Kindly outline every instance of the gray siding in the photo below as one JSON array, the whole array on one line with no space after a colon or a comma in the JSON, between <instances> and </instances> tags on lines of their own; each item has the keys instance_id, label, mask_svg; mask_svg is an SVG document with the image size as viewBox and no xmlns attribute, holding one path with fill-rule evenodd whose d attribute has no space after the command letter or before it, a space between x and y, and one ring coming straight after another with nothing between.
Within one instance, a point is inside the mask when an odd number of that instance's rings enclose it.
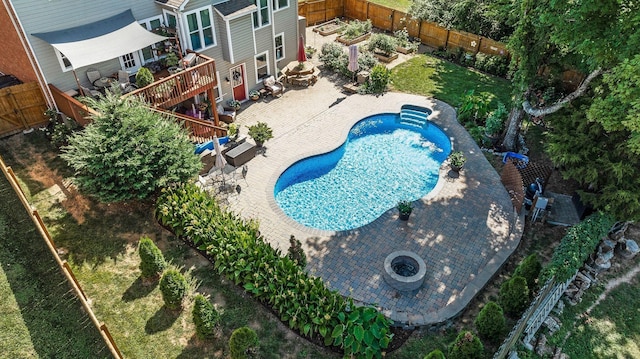
<instances>
[{"instance_id":1,"label":"gray siding","mask_svg":"<svg viewBox=\"0 0 640 359\"><path fill-rule=\"evenodd\" d=\"M288 8L282 9L274 13L274 18L273 25L275 34L284 32L285 53L285 57L277 62L277 67L281 69L290 62L296 60L297 56L298 40L299 35L298 30L298 20L297 1L290 0L290 5Z\"/></svg>"},{"instance_id":2,"label":"gray siding","mask_svg":"<svg viewBox=\"0 0 640 359\"><path fill-rule=\"evenodd\" d=\"M251 15L247 15L236 19L230 20L231 40L231 51L233 55L233 59L237 62L243 59L252 58L255 53L254 52L253 24Z\"/></svg>"},{"instance_id":3,"label":"gray siding","mask_svg":"<svg viewBox=\"0 0 640 359\"><path fill-rule=\"evenodd\" d=\"M64 91L77 88L76 82L72 71L63 72L51 45L31 35L33 33L47 32L81 25L106 18L131 8L135 19L142 19L162 14L161 9L153 0L145 0L93 1L61 0L52 1L30 0L11 1L15 9L47 82L52 84ZM118 70L120 66L118 59L112 60L90 66L98 69L105 74L110 74ZM86 67L75 70L81 83L88 85L89 81L86 77Z\"/></svg>"}]
</instances>

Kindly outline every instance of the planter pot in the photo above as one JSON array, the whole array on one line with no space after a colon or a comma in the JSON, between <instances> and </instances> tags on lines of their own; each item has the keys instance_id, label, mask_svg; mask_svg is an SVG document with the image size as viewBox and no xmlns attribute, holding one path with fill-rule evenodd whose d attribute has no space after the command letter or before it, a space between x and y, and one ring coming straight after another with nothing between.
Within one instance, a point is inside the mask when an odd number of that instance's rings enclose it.
<instances>
[{"instance_id":1,"label":"planter pot","mask_svg":"<svg viewBox=\"0 0 640 359\"><path fill-rule=\"evenodd\" d=\"M456 166L452 164L451 163L450 167L453 172L459 173L461 170L463 166Z\"/></svg>"},{"instance_id":2,"label":"planter pot","mask_svg":"<svg viewBox=\"0 0 640 359\"><path fill-rule=\"evenodd\" d=\"M254 139L255 144L256 142L256 147L258 148L262 148L264 144L264 141L259 141Z\"/></svg>"},{"instance_id":3,"label":"planter pot","mask_svg":"<svg viewBox=\"0 0 640 359\"><path fill-rule=\"evenodd\" d=\"M403 221L408 221L409 218L411 214L411 212L407 213L399 212L399 219Z\"/></svg>"},{"instance_id":4,"label":"planter pot","mask_svg":"<svg viewBox=\"0 0 640 359\"><path fill-rule=\"evenodd\" d=\"M257 95L253 96L250 96L250 99L254 101L255 101L259 100L260 96L261 95Z\"/></svg>"},{"instance_id":5,"label":"planter pot","mask_svg":"<svg viewBox=\"0 0 640 359\"><path fill-rule=\"evenodd\" d=\"M167 70L170 74L175 74L179 72L181 70L178 67L174 66L170 67L168 67Z\"/></svg>"},{"instance_id":6,"label":"planter pot","mask_svg":"<svg viewBox=\"0 0 640 359\"><path fill-rule=\"evenodd\" d=\"M337 37L336 40L337 41L347 46L361 42L369 38L371 34L370 32L353 39L346 39L341 36Z\"/></svg>"},{"instance_id":7,"label":"planter pot","mask_svg":"<svg viewBox=\"0 0 640 359\"><path fill-rule=\"evenodd\" d=\"M391 54L387 56L387 55L379 53L374 53L374 56L379 59L379 61L386 63L389 63L398 58L398 53Z\"/></svg>"}]
</instances>

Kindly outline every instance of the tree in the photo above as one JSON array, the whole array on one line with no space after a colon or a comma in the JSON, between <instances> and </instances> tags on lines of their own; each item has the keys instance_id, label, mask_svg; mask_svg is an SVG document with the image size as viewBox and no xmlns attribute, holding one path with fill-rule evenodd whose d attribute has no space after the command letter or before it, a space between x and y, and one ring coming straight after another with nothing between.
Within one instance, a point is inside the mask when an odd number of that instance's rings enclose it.
<instances>
[{"instance_id":1,"label":"tree","mask_svg":"<svg viewBox=\"0 0 640 359\"><path fill-rule=\"evenodd\" d=\"M450 347L448 357L450 359L476 359L484 357L484 348L482 343L479 338L475 336L469 331L463 331L465 332L460 332L453 344Z\"/></svg>"},{"instance_id":2,"label":"tree","mask_svg":"<svg viewBox=\"0 0 640 359\"><path fill-rule=\"evenodd\" d=\"M256 332L250 328L245 326L237 329L233 331L229 341L230 354L232 359L245 359L252 358L259 345L259 341Z\"/></svg>"},{"instance_id":3,"label":"tree","mask_svg":"<svg viewBox=\"0 0 640 359\"><path fill-rule=\"evenodd\" d=\"M479 313L474 322L480 336L491 341L498 341L505 332L506 328L506 322L502 308L496 303L490 300L482 309Z\"/></svg>"},{"instance_id":4,"label":"tree","mask_svg":"<svg viewBox=\"0 0 640 359\"><path fill-rule=\"evenodd\" d=\"M518 276L514 276L509 280L505 281L501 286L499 294L499 300L505 312L514 315L520 315L527 307L529 303L529 293L526 280L524 277Z\"/></svg>"},{"instance_id":5,"label":"tree","mask_svg":"<svg viewBox=\"0 0 640 359\"><path fill-rule=\"evenodd\" d=\"M158 274L162 273L166 265L164 257L160 250L151 239L147 237L142 237L139 242L139 246L138 250L141 261L139 266L142 278L152 278L157 279Z\"/></svg>"},{"instance_id":6,"label":"tree","mask_svg":"<svg viewBox=\"0 0 640 359\"><path fill-rule=\"evenodd\" d=\"M196 334L200 339L204 339L213 336L215 330L219 324L220 320L220 315L211 302L201 294L197 294L194 299L194 305L192 313L193 319L196 329Z\"/></svg>"},{"instance_id":7,"label":"tree","mask_svg":"<svg viewBox=\"0 0 640 359\"><path fill-rule=\"evenodd\" d=\"M176 122L150 110L142 102L131 97L123 99L115 94L108 94L99 101L88 99L89 106L95 109L98 113L92 117L92 122L83 130L70 137L68 146L63 147L61 156L76 171L76 182L80 189L96 197L103 202L113 202L134 199L147 199L159 189L174 183L184 182L195 176L202 166L186 133Z\"/></svg>"},{"instance_id":8,"label":"tree","mask_svg":"<svg viewBox=\"0 0 640 359\"><path fill-rule=\"evenodd\" d=\"M160 289L163 300L167 308L174 310L182 308L182 303L187 291L187 282L183 275L178 270L172 269L168 269L162 276L160 282Z\"/></svg>"},{"instance_id":9,"label":"tree","mask_svg":"<svg viewBox=\"0 0 640 359\"><path fill-rule=\"evenodd\" d=\"M525 278L528 287L531 294L537 288L537 284L536 280L538 277L542 268L542 266L535 252L525 258L517 267L514 272L514 276L521 276Z\"/></svg>"}]
</instances>

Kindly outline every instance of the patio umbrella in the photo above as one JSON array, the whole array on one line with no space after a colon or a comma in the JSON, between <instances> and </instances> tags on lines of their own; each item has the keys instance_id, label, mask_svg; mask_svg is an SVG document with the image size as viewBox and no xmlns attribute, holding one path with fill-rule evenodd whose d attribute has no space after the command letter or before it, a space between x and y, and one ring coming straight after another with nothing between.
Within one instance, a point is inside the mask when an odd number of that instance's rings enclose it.
<instances>
[{"instance_id":1,"label":"patio umbrella","mask_svg":"<svg viewBox=\"0 0 640 359\"><path fill-rule=\"evenodd\" d=\"M223 182L224 185L224 169L227 163L226 159L223 157L218 138L214 135L213 140L215 155L215 157L214 168L221 170Z\"/></svg>"},{"instance_id":2,"label":"patio umbrella","mask_svg":"<svg viewBox=\"0 0 640 359\"><path fill-rule=\"evenodd\" d=\"M349 48L349 57L348 70L352 72L353 72L355 78L355 73L357 72L359 67L358 64L358 50L357 45L350 45Z\"/></svg>"},{"instance_id":3,"label":"patio umbrella","mask_svg":"<svg viewBox=\"0 0 640 359\"><path fill-rule=\"evenodd\" d=\"M307 60L306 53L304 45L304 38L301 36L300 35L298 47L297 61L300 63L306 62Z\"/></svg>"}]
</instances>

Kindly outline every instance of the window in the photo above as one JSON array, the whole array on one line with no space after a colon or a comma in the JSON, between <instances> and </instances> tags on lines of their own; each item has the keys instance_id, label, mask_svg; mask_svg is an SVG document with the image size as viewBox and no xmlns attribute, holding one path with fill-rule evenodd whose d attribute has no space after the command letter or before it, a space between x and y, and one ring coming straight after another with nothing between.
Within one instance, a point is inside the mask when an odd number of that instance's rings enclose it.
<instances>
[{"instance_id":1,"label":"window","mask_svg":"<svg viewBox=\"0 0 640 359\"><path fill-rule=\"evenodd\" d=\"M64 72L66 72L72 70L72 66L70 62L65 55L54 48L55 53L58 60L63 71Z\"/></svg>"},{"instance_id":2,"label":"window","mask_svg":"<svg viewBox=\"0 0 640 359\"><path fill-rule=\"evenodd\" d=\"M146 63L158 60L155 49L158 47L158 44L155 44L144 48L140 50L141 57L143 62ZM139 21L140 25L145 29L150 31L154 29L160 28L162 24L161 22L162 16L158 16L156 17L150 18Z\"/></svg>"},{"instance_id":3,"label":"window","mask_svg":"<svg viewBox=\"0 0 640 359\"><path fill-rule=\"evenodd\" d=\"M274 10L274 11L286 8L289 6L289 0L272 0L272 6Z\"/></svg>"},{"instance_id":4,"label":"window","mask_svg":"<svg viewBox=\"0 0 640 359\"><path fill-rule=\"evenodd\" d=\"M270 24L268 0L254 0L255 5L258 7L257 11L253 13L253 20L254 28L258 28Z\"/></svg>"},{"instance_id":5,"label":"window","mask_svg":"<svg viewBox=\"0 0 640 359\"><path fill-rule=\"evenodd\" d=\"M188 28L188 34L190 45L192 50L200 50L208 47L215 46L215 39L211 14L210 7L205 7L186 14L186 20Z\"/></svg>"},{"instance_id":6,"label":"window","mask_svg":"<svg viewBox=\"0 0 640 359\"><path fill-rule=\"evenodd\" d=\"M256 75L257 83L264 78L268 77L268 53L266 52L256 56L255 59Z\"/></svg>"},{"instance_id":7,"label":"window","mask_svg":"<svg viewBox=\"0 0 640 359\"><path fill-rule=\"evenodd\" d=\"M275 48L276 60L280 60L285 57L284 46L284 33L281 33L275 36Z\"/></svg>"},{"instance_id":8,"label":"window","mask_svg":"<svg viewBox=\"0 0 640 359\"><path fill-rule=\"evenodd\" d=\"M124 68L128 69L129 68L137 68L136 59L133 53L130 53L122 56L121 55L121 60L124 67Z\"/></svg>"},{"instance_id":9,"label":"window","mask_svg":"<svg viewBox=\"0 0 640 359\"><path fill-rule=\"evenodd\" d=\"M174 28L174 29L177 28L177 19L175 15L166 11L167 10L163 10L163 11L165 18L165 22L167 26L167 27Z\"/></svg>"}]
</instances>

